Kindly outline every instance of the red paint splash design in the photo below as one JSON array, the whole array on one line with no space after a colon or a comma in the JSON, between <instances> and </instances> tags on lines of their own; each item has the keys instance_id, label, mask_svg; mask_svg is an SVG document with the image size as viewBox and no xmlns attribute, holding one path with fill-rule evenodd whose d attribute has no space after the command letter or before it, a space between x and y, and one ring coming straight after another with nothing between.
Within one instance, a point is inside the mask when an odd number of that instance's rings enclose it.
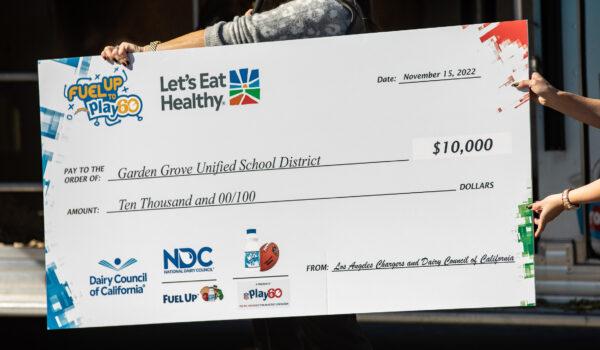
<instances>
[{"instance_id":1,"label":"red paint splash design","mask_svg":"<svg viewBox=\"0 0 600 350\"><path fill-rule=\"evenodd\" d=\"M491 24L490 22L485 22L487 23L484 23L477 29L482 30L484 29Z\"/></svg>"},{"instance_id":2,"label":"red paint splash design","mask_svg":"<svg viewBox=\"0 0 600 350\"><path fill-rule=\"evenodd\" d=\"M529 93L525 93L519 100L517 105L514 106L514 108L517 108L529 101L530 97L530 95Z\"/></svg>"},{"instance_id":3,"label":"red paint splash design","mask_svg":"<svg viewBox=\"0 0 600 350\"><path fill-rule=\"evenodd\" d=\"M507 76L499 86L500 89L513 89L512 84L517 81L516 76L524 76L528 69L528 28L527 21L523 20L515 21L492 23L484 23L478 28L480 32L479 37L480 41L485 46L489 46L495 51L496 59L501 65L509 65L512 69L512 74ZM525 104L529 101L529 93L525 93L515 102L511 105L501 106L497 106L497 112L501 113L511 107L517 108ZM480 33L485 31L485 34Z\"/></svg>"},{"instance_id":4,"label":"red paint splash design","mask_svg":"<svg viewBox=\"0 0 600 350\"><path fill-rule=\"evenodd\" d=\"M514 83L515 82L515 78L511 75L512 76L509 76L505 82L501 85L499 86L502 87L506 87Z\"/></svg>"},{"instance_id":5,"label":"red paint splash design","mask_svg":"<svg viewBox=\"0 0 600 350\"><path fill-rule=\"evenodd\" d=\"M509 22L500 22L496 27L492 29L482 36L480 38L481 42L484 42L490 38L495 37L497 45L501 45L506 42L510 43L513 42L518 43L518 45L522 47L528 45L528 40L527 21L511 21Z\"/></svg>"}]
</instances>

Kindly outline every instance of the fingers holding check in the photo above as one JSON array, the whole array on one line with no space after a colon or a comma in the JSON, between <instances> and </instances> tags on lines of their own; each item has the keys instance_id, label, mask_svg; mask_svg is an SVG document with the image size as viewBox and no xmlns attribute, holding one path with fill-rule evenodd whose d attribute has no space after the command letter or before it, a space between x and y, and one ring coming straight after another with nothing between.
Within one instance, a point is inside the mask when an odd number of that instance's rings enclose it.
<instances>
[{"instance_id":1,"label":"fingers holding check","mask_svg":"<svg viewBox=\"0 0 600 350\"><path fill-rule=\"evenodd\" d=\"M130 62L128 54L138 52L142 52L144 51L143 47L127 42L122 42L121 44L114 46L106 46L101 53L101 57L112 64L116 62L125 66L128 66Z\"/></svg>"},{"instance_id":2,"label":"fingers holding check","mask_svg":"<svg viewBox=\"0 0 600 350\"><path fill-rule=\"evenodd\" d=\"M535 213L539 215L539 218L534 218L534 224L538 226L534 234L537 239L545 229L546 225L560 215L564 209L562 198L560 194L554 194L532 204L530 207Z\"/></svg>"},{"instance_id":3,"label":"fingers holding check","mask_svg":"<svg viewBox=\"0 0 600 350\"><path fill-rule=\"evenodd\" d=\"M531 99L536 101L542 105L547 105L549 100L558 90L550 84L540 73L534 72L530 79L514 83L513 86L521 90L530 89Z\"/></svg>"}]
</instances>

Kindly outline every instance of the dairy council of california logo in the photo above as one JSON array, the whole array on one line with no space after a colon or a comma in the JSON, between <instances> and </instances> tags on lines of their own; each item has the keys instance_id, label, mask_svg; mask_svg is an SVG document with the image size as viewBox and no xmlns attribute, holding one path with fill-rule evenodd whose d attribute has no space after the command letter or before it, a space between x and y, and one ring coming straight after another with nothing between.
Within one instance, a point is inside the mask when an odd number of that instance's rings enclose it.
<instances>
[{"instance_id":1,"label":"dairy council of california logo","mask_svg":"<svg viewBox=\"0 0 600 350\"><path fill-rule=\"evenodd\" d=\"M253 69L243 68L236 70L230 70L229 75L229 98L230 105L238 105L257 104L260 99L260 90L259 69Z\"/></svg>"},{"instance_id":2,"label":"dairy council of california logo","mask_svg":"<svg viewBox=\"0 0 600 350\"><path fill-rule=\"evenodd\" d=\"M100 74L95 74L94 77L83 77L78 79L75 84L69 86L65 86L64 93L65 98L69 101L68 109L73 113L66 116L69 119L81 112L86 112L89 121L93 121L95 126L99 126L102 119L105 125L112 126L120 123L122 119L129 117L136 117L139 122L143 119L140 114L143 107L142 99L137 95L133 94L128 94L128 87L124 86L127 81L127 75L124 70L122 75L114 75L102 77ZM75 109L75 103L76 99L84 104Z\"/></svg>"},{"instance_id":3,"label":"dairy council of california logo","mask_svg":"<svg viewBox=\"0 0 600 350\"><path fill-rule=\"evenodd\" d=\"M104 259L99 261L98 264L114 272L112 273L102 273L89 276L89 295L93 297L120 296L128 295L143 294L148 280L148 275L145 271L141 273L134 268L132 272L130 267L139 261L135 258L130 258L124 262L121 258L115 258L112 262Z\"/></svg>"}]
</instances>

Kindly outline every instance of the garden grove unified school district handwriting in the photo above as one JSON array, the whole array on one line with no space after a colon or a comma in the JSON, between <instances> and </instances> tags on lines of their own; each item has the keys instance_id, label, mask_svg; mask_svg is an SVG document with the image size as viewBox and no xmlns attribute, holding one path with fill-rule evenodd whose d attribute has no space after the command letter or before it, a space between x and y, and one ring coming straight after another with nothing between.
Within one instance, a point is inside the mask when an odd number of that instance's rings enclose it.
<instances>
[{"instance_id":1,"label":"garden grove unified school district handwriting","mask_svg":"<svg viewBox=\"0 0 600 350\"><path fill-rule=\"evenodd\" d=\"M118 179L127 179L157 177L194 175L205 174L214 174L234 172L243 172L292 168L317 167L321 165L321 156L313 156L310 155L301 157L283 156L278 156L267 159L259 159L255 158L249 159L236 159L229 162L225 162L221 160L210 162L197 162L196 166L188 165L180 166L168 164L155 168L144 166L140 168L134 169L123 167L118 170Z\"/></svg>"}]
</instances>

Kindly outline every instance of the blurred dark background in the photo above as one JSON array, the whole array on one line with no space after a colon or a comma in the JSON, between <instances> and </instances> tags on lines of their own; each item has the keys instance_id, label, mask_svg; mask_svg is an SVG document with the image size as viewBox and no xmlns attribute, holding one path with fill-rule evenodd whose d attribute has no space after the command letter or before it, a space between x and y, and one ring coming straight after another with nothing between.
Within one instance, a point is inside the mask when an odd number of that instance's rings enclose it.
<instances>
[{"instance_id":1,"label":"blurred dark background","mask_svg":"<svg viewBox=\"0 0 600 350\"><path fill-rule=\"evenodd\" d=\"M17 349L84 349L88 350L127 349L174 347L214 347L221 350L232 349L254 350L254 341L250 321L233 321L188 323L67 330L44 332L45 318L30 318L4 319L0 318L3 338L0 344ZM504 326L468 324L406 324L370 323L361 325L375 349L427 349L431 348L446 349L470 349L481 348L488 349L511 348L520 349L524 348L537 349L541 347L548 349L559 347L566 350L577 349L596 349L600 340L597 328L548 327L530 326ZM10 339L12 345L2 344Z\"/></svg>"}]
</instances>

